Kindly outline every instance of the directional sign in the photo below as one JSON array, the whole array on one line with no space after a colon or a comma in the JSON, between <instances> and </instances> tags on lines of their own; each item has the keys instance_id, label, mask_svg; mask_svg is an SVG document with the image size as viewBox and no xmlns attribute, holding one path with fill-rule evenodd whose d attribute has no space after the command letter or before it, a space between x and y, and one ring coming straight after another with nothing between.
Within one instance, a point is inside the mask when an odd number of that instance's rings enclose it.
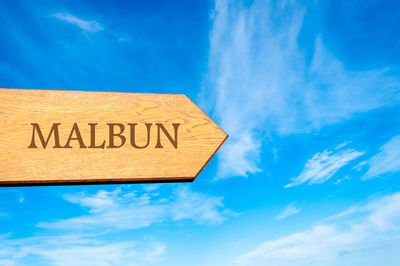
<instances>
[{"instance_id":1,"label":"directional sign","mask_svg":"<svg viewBox=\"0 0 400 266\"><path fill-rule=\"evenodd\" d=\"M60 91L38 90L0 89L0 185L69 184L101 183L162 182L193 181L199 173L227 138L227 134L184 95L128 93Z\"/></svg>"}]
</instances>

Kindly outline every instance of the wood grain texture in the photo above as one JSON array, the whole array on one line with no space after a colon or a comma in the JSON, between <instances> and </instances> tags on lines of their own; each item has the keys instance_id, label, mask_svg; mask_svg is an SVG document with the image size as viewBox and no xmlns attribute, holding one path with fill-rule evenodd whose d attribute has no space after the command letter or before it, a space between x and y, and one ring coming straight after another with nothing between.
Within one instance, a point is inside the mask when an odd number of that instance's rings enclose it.
<instances>
[{"instance_id":1,"label":"wood grain texture","mask_svg":"<svg viewBox=\"0 0 400 266\"><path fill-rule=\"evenodd\" d=\"M193 181L226 139L228 135L220 128L193 103L184 95L64 91L7 89L0 89L0 185L68 184L97 183L151 182ZM31 142L33 130L31 123L39 124L44 136L47 137L53 123L62 123L59 127L59 137L63 144L68 138L74 123L78 124L84 142L89 146L90 140L90 128L87 123L99 123L96 127L96 142L107 141L109 136L109 128L106 123L138 123L136 130L137 143L142 144L147 140L147 132L144 123L162 123L169 132L173 132L172 123L180 123L178 134L178 148L174 147L165 135L160 135L164 148L156 148L157 127L153 126L150 132L150 145L144 149L136 149L128 144L116 149L107 149L79 148L77 140L71 141L72 149L53 149L54 139L50 140L49 144L45 149L41 145L36 149L27 148ZM129 131L127 125L124 134L129 142Z\"/></svg>"}]
</instances>

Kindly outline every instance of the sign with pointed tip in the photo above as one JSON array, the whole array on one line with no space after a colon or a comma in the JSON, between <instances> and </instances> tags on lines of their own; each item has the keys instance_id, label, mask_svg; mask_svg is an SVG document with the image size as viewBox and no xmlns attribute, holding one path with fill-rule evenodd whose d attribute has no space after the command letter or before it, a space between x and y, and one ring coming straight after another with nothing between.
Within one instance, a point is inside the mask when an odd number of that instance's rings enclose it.
<instances>
[{"instance_id":1,"label":"sign with pointed tip","mask_svg":"<svg viewBox=\"0 0 400 266\"><path fill-rule=\"evenodd\" d=\"M106 183L175 182L193 181L227 138L227 134L220 128L191 101L184 95L132 93L90 92L10 89L0 89L0 185L6 186L25 185L40 185Z\"/></svg>"}]
</instances>

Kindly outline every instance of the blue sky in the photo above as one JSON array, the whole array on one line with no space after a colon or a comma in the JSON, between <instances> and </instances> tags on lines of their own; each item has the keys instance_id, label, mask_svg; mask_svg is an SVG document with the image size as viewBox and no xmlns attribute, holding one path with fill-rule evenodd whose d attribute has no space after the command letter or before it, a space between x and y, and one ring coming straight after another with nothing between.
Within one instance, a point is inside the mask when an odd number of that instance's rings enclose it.
<instances>
[{"instance_id":1,"label":"blue sky","mask_svg":"<svg viewBox=\"0 0 400 266\"><path fill-rule=\"evenodd\" d=\"M194 1L3 1L0 5L0 87L9 88L81 90L166 93L184 93L196 103L231 136L195 181L189 184L108 185L10 188L0 188L0 265L398 265L400 245L400 49L400 4L395 1Z\"/></svg>"}]
</instances>

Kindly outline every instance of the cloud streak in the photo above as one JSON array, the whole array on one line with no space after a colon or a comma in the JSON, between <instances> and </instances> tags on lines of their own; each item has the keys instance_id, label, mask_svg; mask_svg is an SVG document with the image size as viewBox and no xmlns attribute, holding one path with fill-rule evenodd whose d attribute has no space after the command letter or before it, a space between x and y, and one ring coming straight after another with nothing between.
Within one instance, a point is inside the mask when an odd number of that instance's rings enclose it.
<instances>
[{"instance_id":1,"label":"cloud streak","mask_svg":"<svg viewBox=\"0 0 400 266\"><path fill-rule=\"evenodd\" d=\"M135 241L105 241L93 238L97 236L83 235L74 235L40 236L28 238L21 238L13 239L8 235L0 236L0 265L33 265L55 265L59 266L76 265L98 265L102 266L119 265L141 265L161 261L166 259L166 246L160 242L143 241L139 243Z\"/></svg>"},{"instance_id":2,"label":"cloud streak","mask_svg":"<svg viewBox=\"0 0 400 266\"><path fill-rule=\"evenodd\" d=\"M50 222L42 222L37 225L42 228L53 229L78 230L132 230L147 227L157 223L176 221L192 221L198 224L213 225L219 225L225 221L231 212L225 208L222 202L223 198L192 191L184 186L180 186L171 191L169 197L161 197L159 193L154 191L147 192L133 191L127 187L123 186L111 192L102 190L93 195L89 195L82 193L70 195L66 195L65 199L71 203L76 204L88 210L86 214L78 217Z\"/></svg>"},{"instance_id":3,"label":"cloud streak","mask_svg":"<svg viewBox=\"0 0 400 266\"><path fill-rule=\"evenodd\" d=\"M293 203L286 206L286 207L281 213L276 216L277 219L280 220L284 219L292 215L296 214L300 212L300 209L296 208Z\"/></svg>"},{"instance_id":4,"label":"cloud streak","mask_svg":"<svg viewBox=\"0 0 400 266\"><path fill-rule=\"evenodd\" d=\"M336 216L329 219L330 222L322 223L302 232L292 234L273 240L265 241L254 249L236 258L236 264L241 265L287 265L307 265L311 264L324 265L340 265L340 261L334 260L361 249L373 248L375 243L379 243L385 245L392 245L393 237L388 237L400 232L400 193L395 193L390 195L378 198L364 205L356 207L352 207Z\"/></svg>"},{"instance_id":5,"label":"cloud streak","mask_svg":"<svg viewBox=\"0 0 400 266\"><path fill-rule=\"evenodd\" d=\"M90 32L92 33L99 32L103 31L104 28L102 24L96 21L92 20L86 20L78 17L69 13L56 13L51 16L63 22L70 24L79 28L85 32Z\"/></svg>"},{"instance_id":6,"label":"cloud streak","mask_svg":"<svg viewBox=\"0 0 400 266\"><path fill-rule=\"evenodd\" d=\"M188 221L197 224L212 226L220 225L233 213L223 206L223 198L193 191L183 185L155 185L145 186L139 190L135 190L131 185L122 185L111 191L99 190L93 194L84 192L64 195L65 200L80 207L85 214L67 219L42 222L36 225L46 231L43 235L31 237L13 238L12 234L0 235L0 265L28 265L34 259L39 265L105 265L147 265L164 261L168 259L168 246L164 243L155 240L150 236L144 235L138 240L129 240L119 241L114 238L118 233L138 235L132 231L154 225Z\"/></svg>"},{"instance_id":7,"label":"cloud streak","mask_svg":"<svg viewBox=\"0 0 400 266\"><path fill-rule=\"evenodd\" d=\"M85 192L63 195L65 200L80 207L85 214L67 219L42 222L36 225L45 230L45 235L23 238L12 238L12 234L0 235L0 265L29 265L33 258L41 265L47 264L64 266L65 265L146 265L166 261L168 257L166 244L155 240L150 236L143 236L141 240L120 241L109 238L110 232L127 234L131 231L162 223L191 221L197 224L212 226L221 224L233 213L223 206L223 198L193 191L183 185L160 185L146 186L140 190L135 190L129 185L122 185L111 191L101 190L91 194Z\"/></svg>"},{"instance_id":8,"label":"cloud streak","mask_svg":"<svg viewBox=\"0 0 400 266\"><path fill-rule=\"evenodd\" d=\"M400 170L400 136L396 136L386 143L380 148L380 152L374 156L369 160L369 169L366 174L361 178L368 179L390 173L399 172Z\"/></svg>"},{"instance_id":9,"label":"cloud streak","mask_svg":"<svg viewBox=\"0 0 400 266\"><path fill-rule=\"evenodd\" d=\"M343 149L338 151L336 150L325 150L321 152L316 153L312 158L308 160L303 170L300 175L292 179L292 182L284 186L287 188L299 185L308 182L309 185L318 184L324 183L335 175L340 169L351 161L364 154L360 152L353 149Z\"/></svg>"},{"instance_id":10,"label":"cloud streak","mask_svg":"<svg viewBox=\"0 0 400 266\"><path fill-rule=\"evenodd\" d=\"M268 137L272 134L284 135L309 132L317 130L324 126L346 120L354 114L398 103L399 82L384 69L354 72L347 70L342 62L329 53L320 36L316 35L308 48L312 50L311 61L307 59L298 40L304 25L305 13L310 12L307 7L291 1L275 4L271 1L257 0L246 6L236 2L217 0L212 15L212 30L210 36L209 71L201 97L203 101L203 107L213 111L215 117L231 137L219 153L218 180L232 176L245 176L262 171L260 164L260 155L262 147L268 143Z\"/></svg>"}]
</instances>

